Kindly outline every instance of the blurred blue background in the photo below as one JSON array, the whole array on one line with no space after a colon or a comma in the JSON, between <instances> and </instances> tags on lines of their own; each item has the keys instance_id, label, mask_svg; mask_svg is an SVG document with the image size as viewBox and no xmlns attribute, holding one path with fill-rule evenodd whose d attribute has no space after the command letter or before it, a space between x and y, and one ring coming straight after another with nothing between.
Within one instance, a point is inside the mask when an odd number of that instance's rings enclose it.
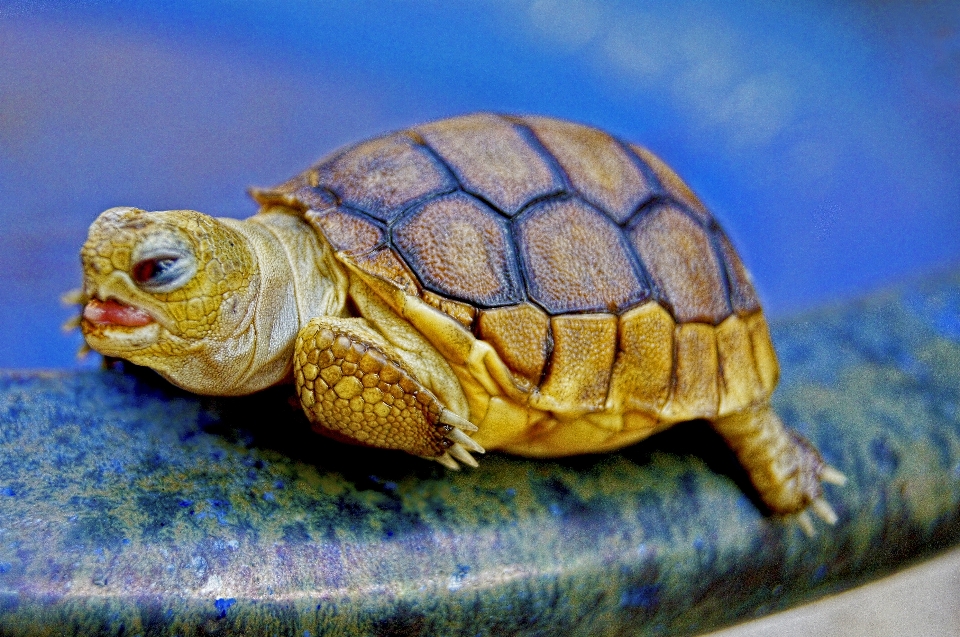
<instances>
[{"instance_id":1,"label":"blurred blue background","mask_svg":"<svg viewBox=\"0 0 960 637\"><path fill-rule=\"evenodd\" d=\"M59 295L79 282L78 250L90 222L105 208L125 204L150 209L192 208L217 215L246 216L256 211L244 188L284 180L341 144L415 123L476 110L547 114L588 123L649 147L675 168L718 216L750 267L769 313L776 317L856 295L960 260L960 3L897 1L619 2L615 0L486 0L474 2L208 1L149 3L75 0L67 3L0 2L0 367L73 367L80 337L58 329L72 311L60 305Z\"/></svg>"}]
</instances>

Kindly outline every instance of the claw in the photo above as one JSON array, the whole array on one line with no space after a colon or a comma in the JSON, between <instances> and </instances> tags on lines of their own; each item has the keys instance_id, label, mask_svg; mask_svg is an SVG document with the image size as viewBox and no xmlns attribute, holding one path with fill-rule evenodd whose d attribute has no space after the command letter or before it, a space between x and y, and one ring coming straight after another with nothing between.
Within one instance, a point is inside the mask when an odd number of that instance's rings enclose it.
<instances>
[{"instance_id":1,"label":"claw","mask_svg":"<svg viewBox=\"0 0 960 637\"><path fill-rule=\"evenodd\" d=\"M65 305L85 305L88 299L82 288L76 288L78 289L69 290L61 296L61 302Z\"/></svg>"},{"instance_id":2,"label":"claw","mask_svg":"<svg viewBox=\"0 0 960 637\"><path fill-rule=\"evenodd\" d=\"M451 455L458 460L471 467L476 468L479 466L477 462L470 454L470 453L459 444L455 443L449 448L447 453Z\"/></svg>"},{"instance_id":3,"label":"claw","mask_svg":"<svg viewBox=\"0 0 960 637\"><path fill-rule=\"evenodd\" d=\"M485 452L484 448L463 432L460 429L454 428L448 435L447 437L470 451L483 454Z\"/></svg>"},{"instance_id":4,"label":"claw","mask_svg":"<svg viewBox=\"0 0 960 637\"><path fill-rule=\"evenodd\" d=\"M847 477L841 472L829 465L825 465L821 470L819 476L821 481L839 486L845 485L847 481Z\"/></svg>"},{"instance_id":5,"label":"claw","mask_svg":"<svg viewBox=\"0 0 960 637\"><path fill-rule=\"evenodd\" d=\"M808 511L803 511L795 516L800 527L807 536L811 538L815 536L816 532L811 518Z\"/></svg>"},{"instance_id":6,"label":"claw","mask_svg":"<svg viewBox=\"0 0 960 637\"><path fill-rule=\"evenodd\" d=\"M78 360L82 360L86 358L93 350L84 342L78 350L76 354Z\"/></svg>"},{"instance_id":7,"label":"claw","mask_svg":"<svg viewBox=\"0 0 960 637\"><path fill-rule=\"evenodd\" d=\"M61 297L61 302L65 305L69 306L74 305L81 307L81 313L69 319L62 324L61 329L65 332L70 332L80 327L82 320L82 307L87 303L88 299L82 288L77 288L64 293Z\"/></svg>"},{"instance_id":8,"label":"claw","mask_svg":"<svg viewBox=\"0 0 960 637\"><path fill-rule=\"evenodd\" d=\"M811 504L811 508L816 515L828 524L833 525L837 522L838 518L837 514L827 501L822 498L816 498Z\"/></svg>"},{"instance_id":9,"label":"claw","mask_svg":"<svg viewBox=\"0 0 960 637\"><path fill-rule=\"evenodd\" d=\"M66 321L61 325L61 330L65 332L70 332L80 327L82 320L82 315L79 315L72 317Z\"/></svg>"},{"instance_id":10,"label":"claw","mask_svg":"<svg viewBox=\"0 0 960 637\"><path fill-rule=\"evenodd\" d=\"M449 469L455 471L459 471L460 467L457 463L451 456L447 451L442 455L437 457L431 458L436 461L445 467Z\"/></svg>"},{"instance_id":11,"label":"claw","mask_svg":"<svg viewBox=\"0 0 960 637\"><path fill-rule=\"evenodd\" d=\"M448 409L443 409L440 418L440 422L452 425L453 426L464 431L471 432L478 431L478 428L472 423L456 414Z\"/></svg>"}]
</instances>

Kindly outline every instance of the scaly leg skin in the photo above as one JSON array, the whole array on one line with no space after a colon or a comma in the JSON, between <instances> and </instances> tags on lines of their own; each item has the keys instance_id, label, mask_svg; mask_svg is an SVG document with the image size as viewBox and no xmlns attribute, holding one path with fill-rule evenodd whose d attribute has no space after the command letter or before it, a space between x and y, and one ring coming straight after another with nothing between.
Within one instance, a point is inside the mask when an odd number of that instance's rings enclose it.
<instances>
[{"instance_id":1,"label":"scaly leg skin","mask_svg":"<svg viewBox=\"0 0 960 637\"><path fill-rule=\"evenodd\" d=\"M321 317L312 320L299 332L295 347L294 374L301 405L316 431L350 439L364 445L400 450L436 461L451 469L459 469L458 461L476 468L477 462L469 452L484 453L484 449L463 432L478 430L474 425L443 406L430 390L420 383L404 364L400 355L382 336L368 327L363 319Z\"/></svg>"},{"instance_id":2,"label":"scaly leg skin","mask_svg":"<svg viewBox=\"0 0 960 637\"><path fill-rule=\"evenodd\" d=\"M811 443L784 425L768 403L715 420L714 427L727 441L748 473L761 498L774 513L787 515L794 514L803 531L812 537L814 529L808 508L830 525L836 523L837 515L823 497L821 482L843 485L847 479L842 473L826 464Z\"/></svg>"}]
</instances>

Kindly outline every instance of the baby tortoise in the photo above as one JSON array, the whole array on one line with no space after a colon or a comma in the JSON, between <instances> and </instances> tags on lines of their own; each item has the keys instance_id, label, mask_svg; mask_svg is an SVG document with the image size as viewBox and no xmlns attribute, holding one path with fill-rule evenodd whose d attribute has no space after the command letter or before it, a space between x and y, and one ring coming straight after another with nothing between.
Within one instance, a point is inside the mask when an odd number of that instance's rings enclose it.
<instances>
[{"instance_id":1,"label":"baby tortoise","mask_svg":"<svg viewBox=\"0 0 960 637\"><path fill-rule=\"evenodd\" d=\"M784 426L769 404L779 368L762 311L746 270L717 222L681 180L653 154L593 128L549 118L474 114L419 126L339 150L310 169L275 188L251 191L262 209L248 220L218 219L190 210L151 212L125 207L108 209L93 223L83 249L82 332L92 350L150 367L180 387L207 395L240 395L292 380L314 430L339 440L409 452L454 469L488 448L536 458L618 450L685 420L707 419L732 448L772 512L798 515L804 529L812 529L808 508L831 524L837 517L822 496L821 482L843 483L843 475L825 464L812 444Z\"/></svg>"}]
</instances>

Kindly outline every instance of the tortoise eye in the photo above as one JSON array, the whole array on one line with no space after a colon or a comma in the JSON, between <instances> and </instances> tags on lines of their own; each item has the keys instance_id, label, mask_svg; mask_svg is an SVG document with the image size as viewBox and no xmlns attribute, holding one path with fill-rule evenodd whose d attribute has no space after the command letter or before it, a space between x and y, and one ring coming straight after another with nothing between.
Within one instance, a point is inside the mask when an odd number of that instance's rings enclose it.
<instances>
[{"instance_id":1,"label":"tortoise eye","mask_svg":"<svg viewBox=\"0 0 960 637\"><path fill-rule=\"evenodd\" d=\"M134 280L138 283L147 283L162 278L174 268L177 258L162 258L160 259L146 259L139 262L133 267L132 275Z\"/></svg>"},{"instance_id":2,"label":"tortoise eye","mask_svg":"<svg viewBox=\"0 0 960 637\"><path fill-rule=\"evenodd\" d=\"M162 255L143 259L135 263L131 271L131 277L141 289L150 292L169 292L183 286L190 280L195 273L195 265L192 259L173 255Z\"/></svg>"}]
</instances>

